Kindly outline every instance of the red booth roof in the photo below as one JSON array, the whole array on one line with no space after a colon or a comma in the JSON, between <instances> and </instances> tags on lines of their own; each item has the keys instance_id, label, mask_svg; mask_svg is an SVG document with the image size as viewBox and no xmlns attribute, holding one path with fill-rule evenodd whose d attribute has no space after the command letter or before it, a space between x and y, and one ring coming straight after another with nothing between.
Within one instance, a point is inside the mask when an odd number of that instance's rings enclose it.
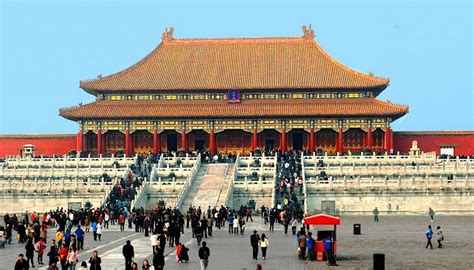
<instances>
[{"instance_id":1,"label":"red booth roof","mask_svg":"<svg viewBox=\"0 0 474 270\"><path fill-rule=\"evenodd\" d=\"M311 225L340 225L340 218L329 215L323 214L317 214L319 215L315 215L308 217L304 218L304 224Z\"/></svg>"}]
</instances>

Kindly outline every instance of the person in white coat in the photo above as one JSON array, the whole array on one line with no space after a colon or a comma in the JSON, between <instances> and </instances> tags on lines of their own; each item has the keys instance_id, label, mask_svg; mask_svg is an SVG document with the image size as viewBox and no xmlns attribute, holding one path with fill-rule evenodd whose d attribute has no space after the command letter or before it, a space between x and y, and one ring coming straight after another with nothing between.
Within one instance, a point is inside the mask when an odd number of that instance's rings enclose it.
<instances>
[{"instance_id":1,"label":"person in white coat","mask_svg":"<svg viewBox=\"0 0 474 270\"><path fill-rule=\"evenodd\" d=\"M102 230L102 226L101 223L97 223L97 232L96 230L97 236L99 241L101 241Z\"/></svg>"},{"instance_id":2,"label":"person in white coat","mask_svg":"<svg viewBox=\"0 0 474 270\"><path fill-rule=\"evenodd\" d=\"M260 239L259 242L258 241L260 248L261 246L263 260L267 259L266 258L266 253L268 246L269 248L269 243L268 238L264 235L266 234L262 234Z\"/></svg>"}]
</instances>

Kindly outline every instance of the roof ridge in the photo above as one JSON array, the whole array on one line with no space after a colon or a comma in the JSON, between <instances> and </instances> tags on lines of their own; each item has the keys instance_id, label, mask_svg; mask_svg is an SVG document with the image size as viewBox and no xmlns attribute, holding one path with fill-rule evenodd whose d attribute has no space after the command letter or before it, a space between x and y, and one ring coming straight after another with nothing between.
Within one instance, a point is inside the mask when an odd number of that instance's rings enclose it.
<instances>
[{"instance_id":1,"label":"roof ridge","mask_svg":"<svg viewBox=\"0 0 474 270\"><path fill-rule=\"evenodd\" d=\"M275 43L298 42L304 42L308 40L302 37L237 37L235 38L229 37L227 38L180 38L178 39L174 38L165 43L166 45L189 44L209 44L242 43Z\"/></svg>"}]
</instances>

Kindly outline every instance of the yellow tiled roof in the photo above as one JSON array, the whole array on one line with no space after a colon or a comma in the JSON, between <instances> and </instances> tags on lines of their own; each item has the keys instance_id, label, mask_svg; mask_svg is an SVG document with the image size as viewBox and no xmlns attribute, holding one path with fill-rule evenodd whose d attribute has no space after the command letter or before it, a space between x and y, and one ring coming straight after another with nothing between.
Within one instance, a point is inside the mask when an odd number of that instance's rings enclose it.
<instances>
[{"instance_id":1,"label":"yellow tiled roof","mask_svg":"<svg viewBox=\"0 0 474 270\"><path fill-rule=\"evenodd\" d=\"M120 72L107 76L80 82L80 87L91 93L103 91L173 90L256 89L333 89L346 90L352 88L371 88L379 92L388 86L389 80L358 72L347 67L338 62L325 52L312 37L271 38L184 39L165 38L151 53L134 65Z\"/></svg>"}]
</instances>

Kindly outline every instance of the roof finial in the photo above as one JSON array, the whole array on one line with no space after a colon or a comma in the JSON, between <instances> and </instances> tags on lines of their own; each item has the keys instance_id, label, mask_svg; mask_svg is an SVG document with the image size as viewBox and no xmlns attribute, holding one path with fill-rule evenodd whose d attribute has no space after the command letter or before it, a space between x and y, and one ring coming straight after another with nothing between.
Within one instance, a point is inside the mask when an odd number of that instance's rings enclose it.
<instances>
[{"instance_id":1,"label":"roof finial","mask_svg":"<svg viewBox=\"0 0 474 270\"><path fill-rule=\"evenodd\" d=\"M162 34L162 40L164 43L169 42L173 39L174 28L172 27L168 28L170 29L166 28L165 27L165 31Z\"/></svg>"},{"instance_id":2,"label":"roof finial","mask_svg":"<svg viewBox=\"0 0 474 270\"><path fill-rule=\"evenodd\" d=\"M97 76L99 80L100 79L102 78L102 74L100 74Z\"/></svg>"},{"instance_id":3,"label":"roof finial","mask_svg":"<svg viewBox=\"0 0 474 270\"><path fill-rule=\"evenodd\" d=\"M314 30L311 29L311 23L308 28L306 25L304 25L302 26L303 34L303 38L306 39L314 39Z\"/></svg>"}]
</instances>

